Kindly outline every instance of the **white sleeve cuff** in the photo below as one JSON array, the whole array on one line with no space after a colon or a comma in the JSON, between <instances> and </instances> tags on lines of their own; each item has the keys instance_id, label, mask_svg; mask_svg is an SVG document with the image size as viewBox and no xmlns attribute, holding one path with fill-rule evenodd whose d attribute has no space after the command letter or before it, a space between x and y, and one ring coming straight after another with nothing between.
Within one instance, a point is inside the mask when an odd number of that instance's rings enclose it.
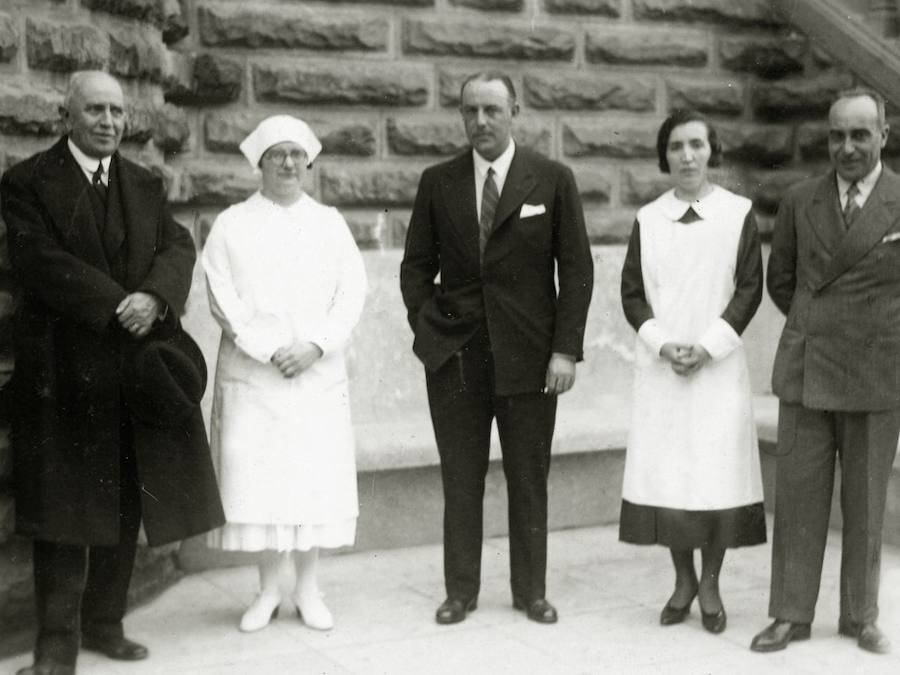
<instances>
[{"instance_id":1,"label":"white sleeve cuff","mask_svg":"<svg viewBox=\"0 0 900 675\"><path fill-rule=\"evenodd\" d=\"M743 344L741 338L734 330L724 319L718 318L706 331L698 342L702 346L707 350L713 360L720 360L729 354L740 345Z\"/></svg>"},{"instance_id":2,"label":"white sleeve cuff","mask_svg":"<svg viewBox=\"0 0 900 675\"><path fill-rule=\"evenodd\" d=\"M656 319L649 319L642 324L638 331L638 335L648 347L655 357L659 358L661 349L666 342L670 341L664 333Z\"/></svg>"}]
</instances>

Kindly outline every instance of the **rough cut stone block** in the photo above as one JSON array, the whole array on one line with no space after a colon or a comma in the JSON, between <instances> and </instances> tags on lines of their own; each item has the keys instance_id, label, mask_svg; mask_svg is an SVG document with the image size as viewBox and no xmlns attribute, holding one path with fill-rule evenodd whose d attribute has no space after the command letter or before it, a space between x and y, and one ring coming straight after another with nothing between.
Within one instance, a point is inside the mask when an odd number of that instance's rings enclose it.
<instances>
[{"instance_id":1,"label":"rough cut stone block","mask_svg":"<svg viewBox=\"0 0 900 675\"><path fill-rule=\"evenodd\" d=\"M408 20L404 23L403 50L405 54L423 54L437 56L460 56L485 58L570 61L574 56L575 39L572 34L556 28L512 25L493 22L466 22L442 20Z\"/></svg>"},{"instance_id":2,"label":"rough cut stone block","mask_svg":"<svg viewBox=\"0 0 900 675\"><path fill-rule=\"evenodd\" d=\"M726 157L770 168L774 168L787 162L793 157L793 131L790 127L775 125L719 124L717 128Z\"/></svg>"},{"instance_id":3,"label":"rough cut stone block","mask_svg":"<svg viewBox=\"0 0 900 675\"><path fill-rule=\"evenodd\" d=\"M801 72L803 68L803 59L807 50L807 43L805 39L797 36L781 37L768 37L758 36L742 37L723 37L719 46L720 63L727 69L743 72L750 72L766 79L775 79Z\"/></svg>"},{"instance_id":4,"label":"rough cut stone block","mask_svg":"<svg viewBox=\"0 0 900 675\"><path fill-rule=\"evenodd\" d=\"M783 170L767 172L756 172L749 177L745 194L753 200L755 208L759 210L763 215L774 216L776 212L782 196L790 186L801 180L811 177L816 172L811 168L805 169Z\"/></svg>"},{"instance_id":5,"label":"rough cut stone block","mask_svg":"<svg viewBox=\"0 0 900 675\"><path fill-rule=\"evenodd\" d=\"M460 105L460 90L463 83L469 76L479 70L477 66L473 66L471 70L440 69L438 78L439 96L440 105L447 107L455 107ZM517 86L517 95L521 97L521 88ZM516 85L516 78L513 78L514 87Z\"/></svg>"},{"instance_id":6,"label":"rough cut stone block","mask_svg":"<svg viewBox=\"0 0 900 675\"><path fill-rule=\"evenodd\" d=\"M191 105L225 103L237 101L241 96L244 74L244 67L242 63L229 58L202 52L194 60L174 58L173 67L180 72L165 82L165 99L173 103Z\"/></svg>"},{"instance_id":7,"label":"rough cut stone block","mask_svg":"<svg viewBox=\"0 0 900 675\"><path fill-rule=\"evenodd\" d=\"M162 33L163 41L167 44L172 44L180 40L189 34L190 29L186 12L185 4L186 0L161 0L163 17Z\"/></svg>"},{"instance_id":8,"label":"rough cut stone block","mask_svg":"<svg viewBox=\"0 0 900 675\"><path fill-rule=\"evenodd\" d=\"M259 64L254 67L253 74L256 95L259 100L302 103L356 105L401 106L424 105L428 98L428 85L425 72L417 68L395 64L378 64L374 65L344 62L313 63L298 61L295 65L285 66Z\"/></svg>"},{"instance_id":9,"label":"rough cut stone block","mask_svg":"<svg viewBox=\"0 0 900 675\"><path fill-rule=\"evenodd\" d=\"M366 250L385 248L390 234L387 216L384 209L361 212L356 211L342 212L344 217L351 232L359 248Z\"/></svg>"},{"instance_id":10,"label":"rough cut stone block","mask_svg":"<svg viewBox=\"0 0 900 675\"><path fill-rule=\"evenodd\" d=\"M367 120L346 120L333 118L325 119L313 117L304 117L305 121L311 126L322 144L324 154L363 156L373 156L376 151L375 125ZM210 151L239 153L239 143L269 114L260 112L230 113L214 112L205 117L205 132L206 146Z\"/></svg>"},{"instance_id":11,"label":"rough cut stone block","mask_svg":"<svg viewBox=\"0 0 900 675\"><path fill-rule=\"evenodd\" d=\"M178 153L188 149L191 133L190 125L186 114L182 109L170 104L164 104L155 108L155 118L152 139L157 148L166 153Z\"/></svg>"},{"instance_id":12,"label":"rough cut stone block","mask_svg":"<svg viewBox=\"0 0 900 675\"><path fill-rule=\"evenodd\" d=\"M291 7L269 6L260 9L245 3L236 6L206 5L200 7L198 13L200 37L203 45L221 47L272 48L297 48L323 50L346 50L385 51L388 45L389 27L388 18L369 15L353 17L329 14L321 10L313 10Z\"/></svg>"},{"instance_id":13,"label":"rough cut stone block","mask_svg":"<svg viewBox=\"0 0 900 675\"><path fill-rule=\"evenodd\" d=\"M621 16L621 0L543 0L543 6L550 14L589 14L615 18Z\"/></svg>"},{"instance_id":14,"label":"rough cut stone block","mask_svg":"<svg viewBox=\"0 0 900 675\"><path fill-rule=\"evenodd\" d=\"M618 26L614 28L601 28L590 30L586 33L585 51L587 60L592 63L652 65L691 67L707 65L709 52L709 40L708 33L704 31L665 30L644 28L636 29L624 29Z\"/></svg>"},{"instance_id":15,"label":"rough cut stone block","mask_svg":"<svg viewBox=\"0 0 900 675\"><path fill-rule=\"evenodd\" d=\"M109 13L154 24L160 26L163 20L163 4L161 0L81 0L81 6L87 9Z\"/></svg>"},{"instance_id":16,"label":"rough cut stone block","mask_svg":"<svg viewBox=\"0 0 900 675\"><path fill-rule=\"evenodd\" d=\"M110 54L110 43L108 35L96 27L89 25L55 24L35 21L29 18L26 23L26 52L29 66L36 69L65 72L81 69L101 69L108 63Z\"/></svg>"},{"instance_id":17,"label":"rough cut stone block","mask_svg":"<svg viewBox=\"0 0 900 675\"><path fill-rule=\"evenodd\" d=\"M414 199L421 171L403 166L392 167L384 166L376 167L375 166L323 166L321 172L321 185L323 202L336 206L410 206Z\"/></svg>"},{"instance_id":18,"label":"rough cut stone block","mask_svg":"<svg viewBox=\"0 0 900 675\"><path fill-rule=\"evenodd\" d=\"M625 204L639 207L655 199L671 187L671 177L660 172L656 165L649 165L645 167L628 169L624 172L621 193L621 201Z\"/></svg>"},{"instance_id":19,"label":"rough cut stone block","mask_svg":"<svg viewBox=\"0 0 900 675\"><path fill-rule=\"evenodd\" d=\"M739 115L744 109L744 86L739 80L723 80L713 81L696 78L667 77L666 81L668 100L668 109L679 108L693 108L706 113L729 115Z\"/></svg>"},{"instance_id":20,"label":"rough cut stone block","mask_svg":"<svg viewBox=\"0 0 900 675\"><path fill-rule=\"evenodd\" d=\"M157 34L150 30L143 30L132 28L126 31L120 31L109 34L110 48L110 69L113 74L125 77L147 79L157 82L161 80L167 69L167 49Z\"/></svg>"},{"instance_id":21,"label":"rough cut stone block","mask_svg":"<svg viewBox=\"0 0 900 675\"><path fill-rule=\"evenodd\" d=\"M27 86L20 83L0 83L0 132L11 135L17 134L28 135L58 135L62 130L58 109L63 100L62 93L31 85Z\"/></svg>"},{"instance_id":22,"label":"rough cut stone block","mask_svg":"<svg viewBox=\"0 0 900 675\"><path fill-rule=\"evenodd\" d=\"M433 119L433 118L420 119L400 117L387 119L387 141L390 152L399 155L454 155L463 151L469 146L461 119L457 116L452 118Z\"/></svg>"},{"instance_id":23,"label":"rough cut stone block","mask_svg":"<svg viewBox=\"0 0 900 675\"><path fill-rule=\"evenodd\" d=\"M181 188L176 201L196 206L227 206L244 200L259 188L258 180L246 163L224 166L192 166L181 176Z\"/></svg>"},{"instance_id":24,"label":"rough cut stone block","mask_svg":"<svg viewBox=\"0 0 900 675\"><path fill-rule=\"evenodd\" d=\"M756 115L764 119L778 120L789 117L824 118L836 94L852 85L853 80L850 74L831 72L815 78L796 78L758 83L753 89L751 105Z\"/></svg>"},{"instance_id":25,"label":"rough cut stone block","mask_svg":"<svg viewBox=\"0 0 900 675\"><path fill-rule=\"evenodd\" d=\"M563 137L563 151L566 156L575 157L652 158L656 158L656 144L657 124L646 122L631 122L620 120L604 120L599 122L587 120L568 120L563 123L562 131Z\"/></svg>"},{"instance_id":26,"label":"rough cut stone block","mask_svg":"<svg viewBox=\"0 0 900 675\"><path fill-rule=\"evenodd\" d=\"M467 7L487 11L520 11L524 5L524 0L450 0L450 4L457 6Z\"/></svg>"},{"instance_id":27,"label":"rough cut stone block","mask_svg":"<svg viewBox=\"0 0 900 675\"><path fill-rule=\"evenodd\" d=\"M651 111L655 108L656 94L656 81L653 75L607 75L591 73L560 73L548 72L527 74L524 79L524 98L529 106L540 109L587 110L606 110L611 109L635 111Z\"/></svg>"},{"instance_id":28,"label":"rough cut stone block","mask_svg":"<svg viewBox=\"0 0 900 675\"><path fill-rule=\"evenodd\" d=\"M583 201L606 204L611 201L611 196L617 173L615 169L579 166L572 167L575 174L577 187Z\"/></svg>"},{"instance_id":29,"label":"rough cut stone block","mask_svg":"<svg viewBox=\"0 0 900 675\"><path fill-rule=\"evenodd\" d=\"M8 14L0 13L0 62L6 63L14 60L18 52L19 44L19 32L16 21Z\"/></svg>"},{"instance_id":30,"label":"rough cut stone block","mask_svg":"<svg viewBox=\"0 0 900 675\"><path fill-rule=\"evenodd\" d=\"M633 0L633 14L636 19L668 21L704 21L743 26L758 26L763 27L784 25L784 21L780 18L769 0Z\"/></svg>"},{"instance_id":31,"label":"rough cut stone block","mask_svg":"<svg viewBox=\"0 0 900 675\"><path fill-rule=\"evenodd\" d=\"M435 0L344 0L344 2L367 5L395 5L413 7L430 7L435 5Z\"/></svg>"}]
</instances>

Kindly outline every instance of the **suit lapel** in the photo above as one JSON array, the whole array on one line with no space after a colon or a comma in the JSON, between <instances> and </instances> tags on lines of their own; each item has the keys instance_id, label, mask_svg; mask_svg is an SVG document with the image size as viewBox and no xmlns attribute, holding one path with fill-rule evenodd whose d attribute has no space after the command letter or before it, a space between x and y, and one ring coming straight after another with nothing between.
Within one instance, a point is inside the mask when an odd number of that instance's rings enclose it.
<instances>
[{"instance_id":1,"label":"suit lapel","mask_svg":"<svg viewBox=\"0 0 900 675\"><path fill-rule=\"evenodd\" d=\"M118 179L117 186L119 197L116 201L116 220L120 233L119 246L127 238L127 255L125 287L129 290L135 288L149 268L156 248L156 244L158 225L156 221L158 211L157 192L153 184L133 170L132 165L117 153L114 157ZM108 222L114 213L108 212Z\"/></svg>"},{"instance_id":2,"label":"suit lapel","mask_svg":"<svg viewBox=\"0 0 900 675\"><path fill-rule=\"evenodd\" d=\"M895 175L884 166L881 175L865 204L848 232L841 242L819 285L820 289L833 281L855 264L873 248L877 245L896 219L899 183Z\"/></svg>"},{"instance_id":3,"label":"suit lapel","mask_svg":"<svg viewBox=\"0 0 900 675\"><path fill-rule=\"evenodd\" d=\"M517 146L499 200L494 222L494 231L504 224L536 186L537 180L532 171L525 153Z\"/></svg>"},{"instance_id":4,"label":"suit lapel","mask_svg":"<svg viewBox=\"0 0 900 675\"><path fill-rule=\"evenodd\" d=\"M109 188L107 198L106 225L103 234L103 245L111 262L118 257L120 249L125 239L125 233L123 227L123 220L121 192L120 185L121 181L118 158L116 154L110 163L109 174Z\"/></svg>"},{"instance_id":5,"label":"suit lapel","mask_svg":"<svg viewBox=\"0 0 900 675\"><path fill-rule=\"evenodd\" d=\"M454 229L470 254L477 260L479 255L478 251L479 229L476 202L474 163L471 151L460 157L450 167L442 183L443 197L444 204L448 207L447 212Z\"/></svg>"},{"instance_id":6,"label":"suit lapel","mask_svg":"<svg viewBox=\"0 0 900 675\"><path fill-rule=\"evenodd\" d=\"M837 249L847 233L839 206L839 200L834 173L832 172L821 180L814 195L811 207L807 212L806 216L813 231L830 257Z\"/></svg>"},{"instance_id":7,"label":"suit lapel","mask_svg":"<svg viewBox=\"0 0 900 675\"><path fill-rule=\"evenodd\" d=\"M87 262L108 273L109 268L100 237L89 192L92 188L67 147L67 136L63 138L47 151L38 184L44 204L54 225L70 250Z\"/></svg>"}]
</instances>

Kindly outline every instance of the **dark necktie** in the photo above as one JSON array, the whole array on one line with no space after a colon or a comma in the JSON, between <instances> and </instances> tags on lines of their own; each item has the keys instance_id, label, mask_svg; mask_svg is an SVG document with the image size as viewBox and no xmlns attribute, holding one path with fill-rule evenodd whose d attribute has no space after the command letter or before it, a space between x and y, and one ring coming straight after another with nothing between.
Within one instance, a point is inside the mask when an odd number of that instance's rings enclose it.
<instances>
[{"instance_id":1,"label":"dark necktie","mask_svg":"<svg viewBox=\"0 0 900 675\"><path fill-rule=\"evenodd\" d=\"M849 228L857 216L860 210L860 208L856 200L856 196L860 193L856 183L854 181L847 190L846 198L846 202L842 212L843 217L846 227Z\"/></svg>"},{"instance_id":2,"label":"dark necktie","mask_svg":"<svg viewBox=\"0 0 900 675\"><path fill-rule=\"evenodd\" d=\"M92 175L91 183L93 187L105 204L106 200L108 187L103 183L102 178L104 172L102 162L99 162L96 170Z\"/></svg>"},{"instance_id":3,"label":"dark necktie","mask_svg":"<svg viewBox=\"0 0 900 675\"><path fill-rule=\"evenodd\" d=\"M489 168L483 186L481 207L480 224L479 249L482 259L485 248L487 239L492 231L499 195L494 177L495 173L493 168Z\"/></svg>"}]
</instances>

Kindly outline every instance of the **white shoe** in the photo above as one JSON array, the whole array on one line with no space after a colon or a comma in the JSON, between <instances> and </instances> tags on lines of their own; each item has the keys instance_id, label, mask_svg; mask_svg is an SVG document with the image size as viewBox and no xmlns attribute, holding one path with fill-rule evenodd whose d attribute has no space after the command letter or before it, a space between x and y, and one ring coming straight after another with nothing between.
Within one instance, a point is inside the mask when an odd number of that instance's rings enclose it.
<instances>
[{"instance_id":1,"label":"white shoe","mask_svg":"<svg viewBox=\"0 0 900 675\"><path fill-rule=\"evenodd\" d=\"M264 628L269 624L271 620L277 617L280 603L280 598L275 596L259 594L244 613L239 624L239 629L243 632L253 632L258 631Z\"/></svg>"},{"instance_id":2,"label":"white shoe","mask_svg":"<svg viewBox=\"0 0 900 675\"><path fill-rule=\"evenodd\" d=\"M332 630L334 624L333 617L318 593L309 598L305 598L301 600L300 596L295 596L294 600L296 605L298 615L305 625L313 629L324 631Z\"/></svg>"}]
</instances>

